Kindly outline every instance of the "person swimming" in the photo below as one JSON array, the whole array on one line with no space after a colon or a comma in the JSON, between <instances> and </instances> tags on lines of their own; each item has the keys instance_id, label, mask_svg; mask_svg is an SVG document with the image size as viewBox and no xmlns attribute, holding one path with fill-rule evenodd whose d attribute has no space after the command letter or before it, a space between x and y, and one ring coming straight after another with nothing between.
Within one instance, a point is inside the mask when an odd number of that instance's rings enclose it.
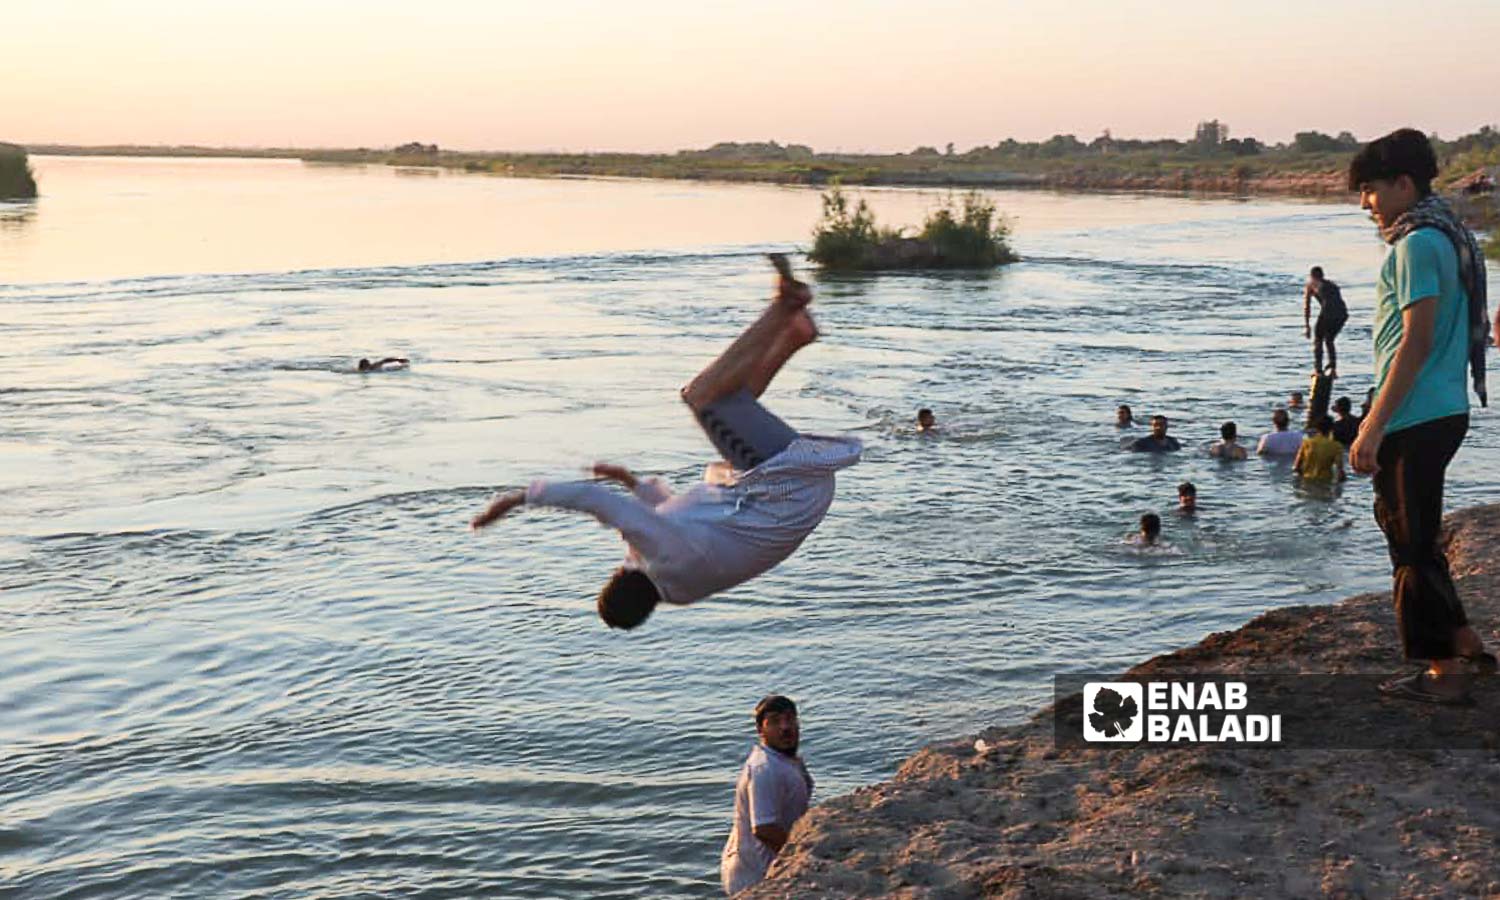
<instances>
[{"instance_id":1,"label":"person swimming","mask_svg":"<svg viewBox=\"0 0 1500 900\"><path fill-rule=\"evenodd\" d=\"M1214 442L1209 448L1209 455L1222 460L1230 461L1245 460L1248 456L1248 449L1237 443L1237 424L1232 421L1226 421L1220 426L1221 440Z\"/></svg>"},{"instance_id":2,"label":"person swimming","mask_svg":"<svg viewBox=\"0 0 1500 900\"><path fill-rule=\"evenodd\" d=\"M937 426L935 416L931 409L923 408L917 412L917 428L919 432L926 433L933 433L937 431Z\"/></svg>"},{"instance_id":3,"label":"person swimming","mask_svg":"<svg viewBox=\"0 0 1500 900\"><path fill-rule=\"evenodd\" d=\"M1129 405L1122 404L1117 407L1117 413L1116 424L1117 428L1129 428L1136 426L1136 421L1133 417L1133 411Z\"/></svg>"},{"instance_id":4,"label":"person swimming","mask_svg":"<svg viewBox=\"0 0 1500 900\"><path fill-rule=\"evenodd\" d=\"M1161 518L1156 513L1146 513L1141 516L1139 532L1132 536L1134 543L1143 546L1155 546L1159 542L1162 526Z\"/></svg>"},{"instance_id":5,"label":"person swimming","mask_svg":"<svg viewBox=\"0 0 1500 900\"><path fill-rule=\"evenodd\" d=\"M1155 415L1150 418L1150 423L1152 431L1150 435L1139 438L1129 444L1127 448L1133 452L1141 452L1154 453L1179 451L1181 446L1177 439L1168 435L1169 421L1165 415Z\"/></svg>"},{"instance_id":6,"label":"person swimming","mask_svg":"<svg viewBox=\"0 0 1500 900\"><path fill-rule=\"evenodd\" d=\"M1197 502L1197 488L1192 482L1183 482L1178 487L1178 511L1180 515L1189 516L1196 514L1198 509Z\"/></svg>"},{"instance_id":7,"label":"person swimming","mask_svg":"<svg viewBox=\"0 0 1500 900\"><path fill-rule=\"evenodd\" d=\"M408 358L387 357L373 363L369 358L361 358L358 363L357 370L361 373L392 371L407 368L410 362Z\"/></svg>"}]
</instances>

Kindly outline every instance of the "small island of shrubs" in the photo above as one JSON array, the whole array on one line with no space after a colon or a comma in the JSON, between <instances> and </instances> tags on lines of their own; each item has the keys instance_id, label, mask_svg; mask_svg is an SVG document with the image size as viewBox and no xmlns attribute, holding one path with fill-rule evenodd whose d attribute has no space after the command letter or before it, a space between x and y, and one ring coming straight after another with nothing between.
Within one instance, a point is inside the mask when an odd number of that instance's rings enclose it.
<instances>
[{"instance_id":1,"label":"small island of shrubs","mask_svg":"<svg viewBox=\"0 0 1500 900\"><path fill-rule=\"evenodd\" d=\"M37 197L37 186L24 148L13 144L0 143L0 200L31 199Z\"/></svg>"},{"instance_id":2,"label":"small island of shrubs","mask_svg":"<svg viewBox=\"0 0 1500 900\"><path fill-rule=\"evenodd\" d=\"M997 214L995 205L977 191L968 191L956 202L951 195L941 206L928 215L918 235L906 236L903 228L881 228L864 198L852 203L837 184L822 196L823 214L814 232L814 242L808 259L832 271L869 271L919 269L991 268L1018 260L1008 243L1009 224Z\"/></svg>"}]
</instances>

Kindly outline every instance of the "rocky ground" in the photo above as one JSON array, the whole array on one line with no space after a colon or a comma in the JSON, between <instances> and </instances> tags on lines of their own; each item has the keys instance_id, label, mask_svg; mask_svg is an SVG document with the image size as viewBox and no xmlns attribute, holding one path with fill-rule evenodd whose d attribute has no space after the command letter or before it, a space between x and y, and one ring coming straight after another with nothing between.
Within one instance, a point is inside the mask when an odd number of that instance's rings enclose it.
<instances>
[{"instance_id":1,"label":"rocky ground","mask_svg":"<svg viewBox=\"0 0 1500 900\"><path fill-rule=\"evenodd\" d=\"M1500 897L1500 677L1476 683L1477 707L1457 709L1368 697L1336 700L1310 693L1330 734L1401 735L1448 729L1480 734L1485 750L1302 750L1204 745L1180 748L1061 749L1055 746L1051 708L1027 722L928 747L906 762L892 780L831 800L808 813L765 882L746 897L886 896L915 898L1276 897ZM1236 631L1213 634L1195 646L1148 660L1130 673L1391 673L1402 669L1389 594L1372 594L1328 606L1287 608L1266 613ZM1471 619L1492 650L1500 646L1500 505L1465 510L1449 518L1450 559Z\"/></svg>"}]
</instances>

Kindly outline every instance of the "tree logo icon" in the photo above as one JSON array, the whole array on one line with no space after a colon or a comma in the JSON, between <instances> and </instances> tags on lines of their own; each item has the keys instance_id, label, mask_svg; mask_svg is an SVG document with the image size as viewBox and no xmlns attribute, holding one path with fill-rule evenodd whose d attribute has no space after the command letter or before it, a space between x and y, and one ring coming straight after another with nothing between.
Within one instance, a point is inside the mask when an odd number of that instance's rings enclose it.
<instances>
[{"instance_id":1,"label":"tree logo icon","mask_svg":"<svg viewBox=\"0 0 1500 900\"><path fill-rule=\"evenodd\" d=\"M1140 741L1144 734L1143 708L1144 704L1144 687L1138 683L1112 683L1090 682L1084 686L1083 697L1084 710L1083 727L1085 740L1092 742L1121 742Z\"/></svg>"}]
</instances>

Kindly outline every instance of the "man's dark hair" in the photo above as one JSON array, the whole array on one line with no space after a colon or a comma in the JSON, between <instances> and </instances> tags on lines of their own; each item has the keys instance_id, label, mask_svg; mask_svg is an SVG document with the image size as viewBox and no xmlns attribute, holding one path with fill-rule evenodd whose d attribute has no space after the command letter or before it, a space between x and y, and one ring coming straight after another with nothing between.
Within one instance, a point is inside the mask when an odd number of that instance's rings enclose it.
<instances>
[{"instance_id":1,"label":"man's dark hair","mask_svg":"<svg viewBox=\"0 0 1500 900\"><path fill-rule=\"evenodd\" d=\"M1155 414L1150 417L1150 422L1153 423L1158 420L1160 420L1165 424L1169 424L1168 416L1160 414Z\"/></svg>"},{"instance_id":2,"label":"man's dark hair","mask_svg":"<svg viewBox=\"0 0 1500 900\"><path fill-rule=\"evenodd\" d=\"M1178 485L1177 492L1179 497L1184 496L1197 496L1196 486L1190 482L1184 482Z\"/></svg>"},{"instance_id":3,"label":"man's dark hair","mask_svg":"<svg viewBox=\"0 0 1500 900\"><path fill-rule=\"evenodd\" d=\"M1324 278L1324 272L1321 266L1313 266L1309 272L1312 277L1320 280Z\"/></svg>"},{"instance_id":4,"label":"man's dark hair","mask_svg":"<svg viewBox=\"0 0 1500 900\"><path fill-rule=\"evenodd\" d=\"M372 364L368 358L359 359L358 368L360 372L367 371L372 368Z\"/></svg>"},{"instance_id":5,"label":"man's dark hair","mask_svg":"<svg viewBox=\"0 0 1500 900\"><path fill-rule=\"evenodd\" d=\"M1237 437L1237 425L1232 421L1226 421L1221 426L1220 430L1221 438L1226 441L1232 440Z\"/></svg>"},{"instance_id":6,"label":"man's dark hair","mask_svg":"<svg viewBox=\"0 0 1500 900\"><path fill-rule=\"evenodd\" d=\"M755 708L754 715L757 728L761 726L764 719L770 715L788 712L797 715L797 707L791 699L783 695L768 695L759 702Z\"/></svg>"},{"instance_id":7,"label":"man's dark hair","mask_svg":"<svg viewBox=\"0 0 1500 900\"><path fill-rule=\"evenodd\" d=\"M612 628L629 630L635 628L649 616L661 599L655 586L645 574L639 570L622 568L615 573L601 591L597 603L597 610L601 619Z\"/></svg>"},{"instance_id":8,"label":"man's dark hair","mask_svg":"<svg viewBox=\"0 0 1500 900\"><path fill-rule=\"evenodd\" d=\"M1159 535L1161 530L1161 519L1156 513L1147 513L1141 516L1140 523L1142 532L1148 536L1155 537Z\"/></svg>"},{"instance_id":9,"label":"man's dark hair","mask_svg":"<svg viewBox=\"0 0 1500 900\"><path fill-rule=\"evenodd\" d=\"M932 410L928 408L920 408L917 414L918 418L929 417L933 415Z\"/></svg>"},{"instance_id":10,"label":"man's dark hair","mask_svg":"<svg viewBox=\"0 0 1500 900\"><path fill-rule=\"evenodd\" d=\"M1117 412L1123 410L1133 415L1133 411L1129 405L1125 404L1120 404L1117 408Z\"/></svg>"},{"instance_id":11,"label":"man's dark hair","mask_svg":"<svg viewBox=\"0 0 1500 900\"><path fill-rule=\"evenodd\" d=\"M1289 425L1290 419L1288 412L1285 408L1278 408L1273 412L1272 419L1273 424L1280 430L1285 428Z\"/></svg>"},{"instance_id":12,"label":"man's dark hair","mask_svg":"<svg viewBox=\"0 0 1500 900\"><path fill-rule=\"evenodd\" d=\"M1334 424L1332 417L1325 414L1317 421L1316 426L1319 433L1323 435L1330 435Z\"/></svg>"},{"instance_id":13,"label":"man's dark hair","mask_svg":"<svg viewBox=\"0 0 1500 900\"><path fill-rule=\"evenodd\" d=\"M1333 409L1337 412L1347 415L1351 412L1351 401L1349 397L1345 396L1341 396L1334 401Z\"/></svg>"},{"instance_id":14,"label":"man's dark hair","mask_svg":"<svg viewBox=\"0 0 1500 900\"><path fill-rule=\"evenodd\" d=\"M1348 190L1357 191L1362 185L1378 180L1393 181L1403 174L1409 176L1416 187L1419 195L1424 197L1431 193L1431 184L1438 173L1438 165L1434 151L1426 135L1416 129L1403 128L1370 142L1357 153L1351 161L1348 170Z\"/></svg>"}]
</instances>

